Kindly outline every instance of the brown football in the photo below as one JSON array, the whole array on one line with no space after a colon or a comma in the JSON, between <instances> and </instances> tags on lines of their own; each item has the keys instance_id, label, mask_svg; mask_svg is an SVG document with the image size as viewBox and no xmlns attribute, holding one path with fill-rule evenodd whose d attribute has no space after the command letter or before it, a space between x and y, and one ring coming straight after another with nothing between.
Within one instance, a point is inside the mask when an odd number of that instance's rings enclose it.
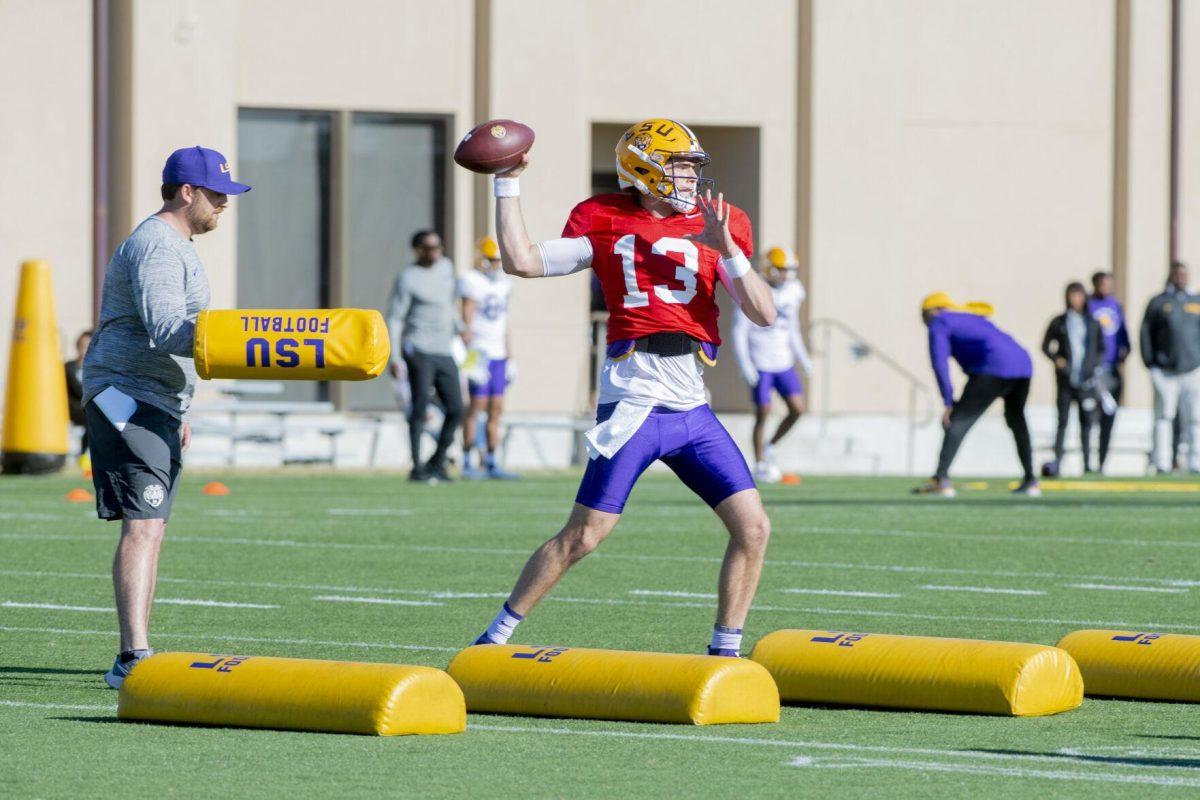
<instances>
[{"instance_id":1,"label":"brown football","mask_svg":"<svg viewBox=\"0 0 1200 800\"><path fill-rule=\"evenodd\" d=\"M506 172L519 164L523 155L533 146L535 135L531 128L521 123L506 119L497 119L485 122L475 127L465 135L456 148L454 155L455 162L466 169L483 174L494 174Z\"/></svg>"}]
</instances>

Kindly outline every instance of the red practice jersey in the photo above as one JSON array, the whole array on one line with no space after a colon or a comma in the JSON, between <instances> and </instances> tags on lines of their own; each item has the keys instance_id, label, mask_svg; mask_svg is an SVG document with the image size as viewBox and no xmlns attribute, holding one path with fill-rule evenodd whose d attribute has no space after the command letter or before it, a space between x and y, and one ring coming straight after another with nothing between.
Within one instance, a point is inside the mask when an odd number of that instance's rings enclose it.
<instances>
[{"instance_id":1,"label":"red practice jersey","mask_svg":"<svg viewBox=\"0 0 1200 800\"><path fill-rule=\"evenodd\" d=\"M564 238L588 237L593 249L592 267L601 283L609 313L608 342L633 339L657 332L682 332L700 341L720 344L715 293L719 252L682 237L703 231L703 217L699 211L658 219L640 206L636 197L629 192L598 195L575 206L562 233ZM745 212L731 205L729 227L734 240L748 258L753 254L751 225Z\"/></svg>"}]
</instances>

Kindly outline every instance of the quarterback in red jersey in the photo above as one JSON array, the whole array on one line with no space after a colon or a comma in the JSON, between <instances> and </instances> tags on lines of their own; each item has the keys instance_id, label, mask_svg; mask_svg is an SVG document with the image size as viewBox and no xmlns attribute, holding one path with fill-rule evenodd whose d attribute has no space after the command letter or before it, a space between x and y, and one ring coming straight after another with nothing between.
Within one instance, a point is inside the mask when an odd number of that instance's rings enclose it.
<instances>
[{"instance_id":1,"label":"quarterback in red jersey","mask_svg":"<svg viewBox=\"0 0 1200 800\"><path fill-rule=\"evenodd\" d=\"M596 426L585 434L590 459L567 524L531 556L501 611L475 644L506 643L516 626L576 562L596 548L615 527L636 479L656 460L661 460L717 513L730 535L719 580L717 617L708 651L714 655L738 656L744 622L755 594L771 526L744 458L707 403L702 376L704 367L715 363L719 342L716 283L722 283L752 323L771 325L776 312L769 286L749 265L753 237L746 214L713 194L701 171L709 158L690 129L673 119L650 119L628 128L616 145L616 166L623 192L596 196L574 207L561 238L532 244L520 210L518 177L530 161L495 179L496 225L505 271L528 278L568 275L591 267L599 278L609 310L608 356L602 370Z\"/></svg>"}]
</instances>

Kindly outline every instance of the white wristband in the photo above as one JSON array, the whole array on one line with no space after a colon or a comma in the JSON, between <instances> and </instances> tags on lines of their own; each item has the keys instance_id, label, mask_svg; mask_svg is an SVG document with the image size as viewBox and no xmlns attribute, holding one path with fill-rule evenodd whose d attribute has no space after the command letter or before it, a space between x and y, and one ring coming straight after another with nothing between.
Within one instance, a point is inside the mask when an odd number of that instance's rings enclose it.
<instances>
[{"instance_id":1,"label":"white wristband","mask_svg":"<svg viewBox=\"0 0 1200 800\"><path fill-rule=\"evenodd\" d=\"M514 177L510 178L497 177L494 181L494 198L518 197L520 195L519 182L519 178Z\"/></svg>"},{"instance_id":2,"label":"white wristband","mask_svg":"<svg viewBox=\"0 0 1200 800\"><path fill-rule=\"evenodd\" d=\"M731 279L742 278L751 271L752 267L750 262L740 250L732 258L721 258L719 261L720 265Z\"/></svg>"}]
</instances>

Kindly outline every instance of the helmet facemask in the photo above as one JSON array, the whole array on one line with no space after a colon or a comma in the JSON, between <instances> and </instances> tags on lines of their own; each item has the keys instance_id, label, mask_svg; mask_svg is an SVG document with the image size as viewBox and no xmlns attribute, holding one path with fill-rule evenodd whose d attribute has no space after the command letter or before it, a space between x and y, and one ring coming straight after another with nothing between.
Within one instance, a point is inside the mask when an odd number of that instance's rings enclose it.
<instances>
[{"instance_id":1,"label":"helmet facemask","mask_svg":"<svg viewBox=\"0 0 1200 800\"><path fill-rule=\"evenodd\" d=\"M658 193L677 213L687 213L696 209L700 197L706 193L715 191L716 183L714 179L703 177L703 170L709 161L707 155L697 154L683 154L670 157L663 168L664 177L658 184Z\"/></svg>"}]
</instances>

